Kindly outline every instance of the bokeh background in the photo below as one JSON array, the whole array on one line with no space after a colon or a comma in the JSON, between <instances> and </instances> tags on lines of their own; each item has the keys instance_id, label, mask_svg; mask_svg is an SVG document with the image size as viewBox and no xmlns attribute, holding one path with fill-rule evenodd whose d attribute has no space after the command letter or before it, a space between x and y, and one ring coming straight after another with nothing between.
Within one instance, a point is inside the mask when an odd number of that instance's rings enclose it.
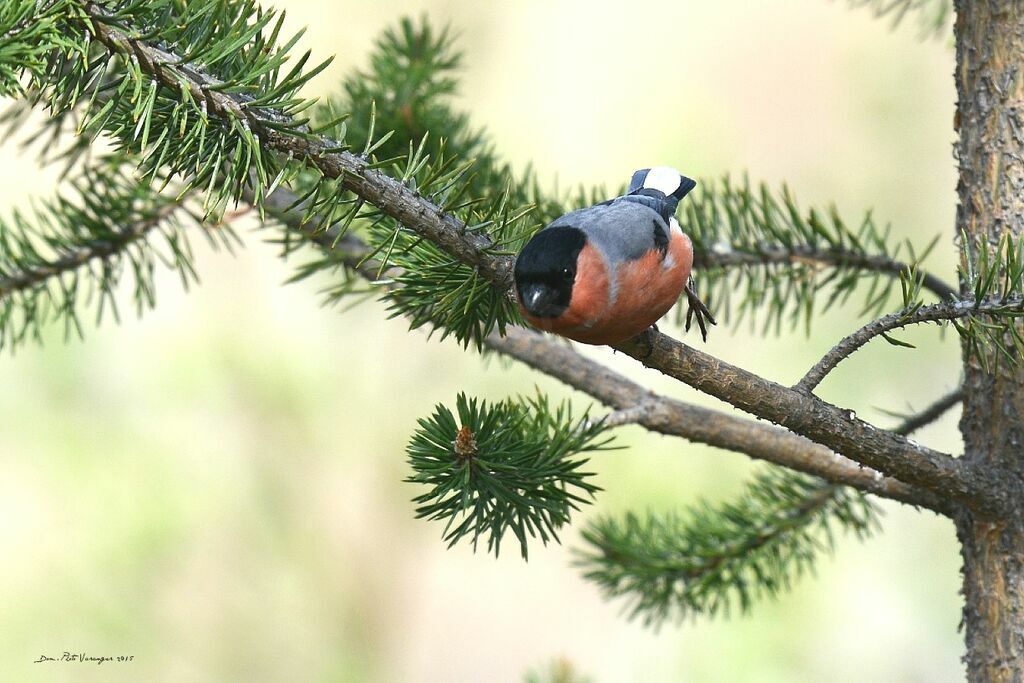
<instances>
[{"instance_id":1,"label":"bokeh background","mask_svg":"<svg viewBox=\"0 0 1024 683\"><path fill-rule=\"evenodd\" d=\"M561 660L595 681L959 681L959 560L952 524L934 515L885 504L885 532L863 543L847 538L787 595L730 619L694 619L655 632L625 618L622 603L608 602L571 567L576 531L566 530L563 546L535 547L528 565L512 549L499 560L463 547L445 550L439 524L414 520L403 448L417 418L462 390L494 399L538 385L558 396L566 390L527 369L482 360L389 319L373 301L346 312L321 308L316 284L283 285L292 271L260 234L243 227L247 248L232 256L197 247L201 285L186 294L172 275L161 278L157 311L88 331L85 341L63 344L57 329L44 344L0 359L0 680L297 681L514 681ZM533 163L546 183L619 185L634 168L667 162L701 178L746 171L755 180L789 183L804 206L834 201L852 222L867 210L921 244L943 235L929 265L952 279L954 194L952 52L947 38L921 41L912 23L891 32L886 22L828 0L649 0L643 4L553 1L484 3L462 0L351 1L276 0L317 57L338 56L313 88L327 94L348 70L363 65L376 35L406 13L457 27L466 57L459 103L492 133L499 149L520 166ZM580 517L631 509L665 509L736 494L752 464L744 457L626 428L618 440L629 448L596 456L603 493ZM883 425L893 424L878 408L920 407L958 382L958 345L932 328L906 334L918 352L875 343L842 366L822 387L825 396ZM706 345L713 353L782 382L794 382L837 338L861 322L853 305L826 312L809 337L796 333L765 339L719 326ZM56 177L9 144L0 149L0 209L6 213L52 191ZM131 664L32 664L33 660L65 651L136 656ZM598 350L597 355L672 395L713 406L714 402ZM917 437L944 450L960 449L955 413Z\"/></svg>"}]
</instances>

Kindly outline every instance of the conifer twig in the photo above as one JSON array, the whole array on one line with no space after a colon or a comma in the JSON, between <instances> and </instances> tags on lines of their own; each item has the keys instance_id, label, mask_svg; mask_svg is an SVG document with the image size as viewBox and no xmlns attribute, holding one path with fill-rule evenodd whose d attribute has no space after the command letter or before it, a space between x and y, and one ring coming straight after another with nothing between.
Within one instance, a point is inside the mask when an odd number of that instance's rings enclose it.
<instances>
[{"instance_id":1,"label":"conifer twig","mask_svg":"<svg viewBox=\"0 0 1024 683\"><path fill-rule=\"evenodd\" d=\"M614 347L646 365L761 418L771 420L882 473L928 489L941 496L963 503L983 516L997 516L1000 512L988 494L991 482L945 453L922 447L898 435L871 426L838 407L727 364L655 331L643 340L630 340ZM513 257L495 255L495 247L485 235L467 230L466 225L402 183L378 171L364 158L339 149L338 142L283 125L261 108L259 114L245 107L242 99L221 88L192 65L185 65L181 58L128 35L106 21L102 7L90 1L84 5L89 30L112 53L134 56L142 70L173 92L187 91L197 100L205 103L207 114L243 124L258 137L264 150L309 164L391 218L441 247L450 255L472 267L494 285L506 291L511 283Z\"/></svg>"},{"instance_id":2,"label":"conifer twig","mask_svg":"<svg viewBox=\"0 0 1024 683\"><path fill-rule=\"evenodd\" d=\"M0 278L0 300L16 292L32 288L49 279L80 268L91 261L106 259L124 250L130 245L146 236L149 231L158 226L182 205L176 203L169 203L159 209L150 217L137 223L125 226L105 239L96 241L88 246L81 246L52 260Z\"/></svg>"},{"instance_id":3,"label":"conifer twig","mask_svg":"<svg viewBox=\"0 0 1024 683\"><path fill-rule=\"evenodd\" d=\"M901 424L892 430L898 434L907 435L937 420L949 410L963 401L964 391L961 386L942 397L920 412L906 416Z\"/></svg>"},{"instance_id":4,"label":"conifer twig","mask_svg":"<svg viewBox=\"0 0 1024 683\"><path fill-rule=\"evenodd\" d=\"M559 380L615 409L621 417L617 424L633 422L649 430L740 453L883 497L946 514L950 509L947 502L931 493L865 467L805 438L771 425L755 422L653 393L628 378L544 335L520 328L510 328L503 337L494 332L484 339L485 346ZM363 261L373 250L352 233L347 233L338 240L332 230L321 230L315 220L303 223L304 212L295 195L288 190L280 189L267 198L264 207L273 216L321 248L337 256L348 267L368 280L376 280L379 264Z\"/></svg>"},{"instance_id":5,"label":"conifer twig","mask_svg":"<svg viewBox=\"0 0 1024 683\"><path fill-rule=\"evenodd\" d=\"M728 268L752 265L766 265L799 262L812 262L824 265L843 265L897 276L902 273L907 274L914 270L910 264L897 259L879 255L868 255L850 250L821 249L810 245L795 245L791 247L769 247L754 253L736 250L725 252L710 251L694 254L694 269L710 267ZM958 290L934 273L916 269L922 285L942 300L959 299Z\"/></svg>"},{"instance_id":6,"label":"conifer twig","mask_svg":"<svg viewBox=\"0 0 1024 683\"><path fill-rule=\"evenodd\" d=\"M899 311L874 320L846 337L833 347L823 358L817 362L793 388L799 391L809 393L842 361L847 358L871 340L890 331L918 323L947 321L981 313L1005 311L1024 307L1024 301L1017 299L994 298L979 302L968 300L947 302L920 307L912 311Z\"/></svg>"}]
</instances>

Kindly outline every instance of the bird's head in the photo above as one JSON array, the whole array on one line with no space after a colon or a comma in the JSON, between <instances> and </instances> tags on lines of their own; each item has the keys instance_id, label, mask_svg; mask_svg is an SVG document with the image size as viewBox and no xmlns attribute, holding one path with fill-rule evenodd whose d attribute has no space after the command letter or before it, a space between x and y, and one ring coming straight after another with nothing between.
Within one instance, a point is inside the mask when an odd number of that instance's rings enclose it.
<instances>
[{"instance_id":1,"label":"bird's head","mask_svg":"<svg viewBox=\"0 0 1024 683\"><path fill-rule=\"evenodd\" d=\"M538 232L522 250L517 258L514 269L515 291L520 304L527 313L538 318L557 318L567 310L571 301L579 254L586 244L586 236L578 228L566 226L553 226Z\"/></svg>"}]
</instances>

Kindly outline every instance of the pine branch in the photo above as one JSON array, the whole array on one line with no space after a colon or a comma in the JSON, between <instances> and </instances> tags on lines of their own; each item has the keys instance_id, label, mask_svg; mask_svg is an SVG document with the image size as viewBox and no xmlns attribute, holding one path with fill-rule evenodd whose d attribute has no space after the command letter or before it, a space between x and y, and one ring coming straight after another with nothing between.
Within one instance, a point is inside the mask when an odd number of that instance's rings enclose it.
<instances>
[{"instance_id":1,"label":"pine branch","mask_svg":"<svg viewBox=\"0 0 1024 683\"><path fill-rule=\"evenodd\" d=\"M50 260L40 260L19 270L14 270L0 278L0 299L6 298L15 293L37 288L47 280L80 269L93 260L105 261L127 249L131 244L139 240L179 208L177 204L169 204L157 210L149 217L132 224L112 230L106 239L92 240L68 248L61 244L61 255ZM14 220L24 232L25 225L20 217L16 216ZM31 263L30 259L14 258L25 263ZM8 258L13 257L13 250L7 253ZM17 230L10 228L5 226L5 230Z\"/></svg>"},{"instance_id":2,"label":"pine branch","mask_svg":"<svg viewBox=\"0 0 1024 683\"><path fill-rule=\"evenodd\" d=\"M845 302L857 290L865 291L862 314L877 316L888 302L895 282L900 276L920 272L920 264L932 247L918 257L909 241L891 241L888 228L880 229L869 213L856 229L846 224L833 206L826 212L801 210L787 187L777 194L763 184L753 190L747 180L737 184L726 178L717 183L705 183L684 202L680 225L693 240L698 287L721 317L740 323L744 317L763 321L761 333L779 332L786 318L794 329L802 321L808 333L817 308L829 309L835 301ZM922 273L924 285L943 300L956 297L957 291L934 274ZM910 261L900 260L900 253L906 251ZM823 294L828 294L824 304L818 303Z\"/></svg>"},{"instance_id":3,"label":"pine branch","mask_svg":"<svg viewBox=\"0 0 1024 683\"><path fill-rule=\"evenodd\" d=\"M605 402L639 406L648 422L676 401L649 394L643 389L567 348L537 334L519 330L511 330L508 338L492 337L494 347L594 395ZM778 548L790 549L791 553L800 553L805 562L810 563L819 546L801 548L794 539L795 531L812 520L827 526L824 515L834 512L836 508L849 510L848 492L833 484L819 483L806 490L806 498L800 501L798 510L777 514L774 526L766 523L758 527L758 535L741 540L729 539L728 553L713 558L701 557L700 585L706 589L710 585L709 572L719 573L734 568L740 560L739 554L749 558L749 553L778 554ZM702 409L692 409L707 415L686 415L674 421L677 426L688 429L711 426L711 430L722 430L720 421L740 422L733 418ZM938 416L938 412L931 408L926 414L912 418L896 429L900 433L907 433ZM897 487L902 483L875 477L867 477L874 483ZM769 427L752 423L746 429L753 431L773 430ZM794 441L804 440L789 433L774 429L784 438ZM754 435L754 442L763 447L767 444L763 434ZM862 474L869 474L851 463L852 471ZM818 462L837 462L834 458L818 458ZM635 418L642 418L636 410L626 409ZM819 446L804 441L814 449L824 450ZM865 502L860 502L866 512L871 510ZM792 452L784 447L778 452L787 454ZM358 259L365 251L357 251L354 258ZM715 550L721 553L722 545L716 544ZM602 424L606 428L611 425L606 419ZM598 533L593 524L589 532ZM751 527L750 523L742 525L745 530ZM848 515L841 523L850 523ZM758 573L758 579L763 580L763 573ZM292 204L287 198L283 204ZM513 349L518 341L518 350Z\"/></svg>"},{"instance_id":4,"label":"pine branch","mask_svg":"<svg viewBox=\"0 0 1024 683\"><path fill-rule=\"evenodd\" d=\"M1008 299L988 299L977 301L959 301L918 307L896 312L873 321L843 339L818 362L793 388L799 391L809 393L843 360L851 355L871 340L879 336L898 346L910 346L904 342L899 342L886 336L888 332L911 325L929 322L942 322L966 318L972 319L982 314L1000 315L1013 319L1024 316L1024 297Z\"/></svg>"},{"instance_id":5,"label":"pine branch","mask_svg":"<svg viewBox=\"0 0 1024 683\"><path fill-rule=\"evenodd\" d=\"M107 312L119 318L116 291L130 273L137 313L155 305L153 274L158 261L177 270L186 288L195 279L190 246L184 234L182 217L189 215L184 197L164 196L129 174L120 159L105 159L85 169L70 183L75 192L72 198L61 196L44 204L30 217L15 213L8 221L0 221L0 348L13 348L30 337L39 341L43 326L52 321L63 321L66 335L82 335L81 312L86 305L94 306L98 324ZM230 247L231 231L222 229L216 237L207 232L212 241ZM162 244L153 238L159 234Z\"/></svg>"},{"instance_id":6,"label":"pine branch","mask_svg":"<svg viewBox=\"0 0 1024 683\"><path fill-rule=\"evenodd\" d=\"M949 504L934 495L878 473L786 430L744 419L656 394L552 338L522 328L509 328L504 337L493 332L484 339L485 347L519 361L597 399L608 406L630 414L642 426L653 431L741 453L894 500L948 514ZM314 221L303 222L304 211L294 195L286 190L278 190L268 198L264 206L269 214L323 250L327 257L303 269L303 274L327 267L344 269L370 281L378 280L383 266L373 260L373 249L351 233L340 235L337 229L321 230ZM377 286L390 290L398 288L395 269L383 271L387 281ZM605 427L615 426L615 421L604 420Z\"/></svg>"},{"instance_id":7,"label":"pine branch","mask_svg":"<svg viewBox=\"0 0 1024 683\"><path fill-rule=\"evenodd\" d=\"M853 249L830 249L808 244L797 244L789 248L771 245L762 247L753 252L736 251L732 246L728 251L712 246L709 252L695 251L694 268L698 270L716 268L727 269L750 266L767 266L787 264L816 264L821 267L833 266L846 267L885 274L896 277L917 271L922 278L922 285L942 300L959 298L957 289L933 273L920 271L914 264L891 257L879 255L872 256Z\"/></svg>"},{"instance_id":8,"label":"pine branch","mask_svg":"<svg viewBox=\"0 0 1024 683\"><path fill-rule=\"evenodd\" d=\"M699 289L714 301L718 312L737 321L748 313L764 319L765 329L779 324L788 310L795 324L801 318L809 324L814 307L807 300L830 288L832 298L844 298L866 278L871 281L865 307L875 311L886 303L890 280L868 277L873 273L895 277L916 268L925 255L916 258L909 242L895 243L867 217L856 230L847 226L832 208L823 219L820 211L801 212L787 189L777 196L762 185L754 192L746 182L738 185L726 181L704 182L686 204L681 223L693 237ZM605 199L605 195L577 192L575 197L558 197L542 191L529 169L520 179L508 163L498 158L486 136L471 128L466 113L453 110L446 101L455 89L455 71L461 59L447 31L434 32L428 23L417 25L404 19L397 29L387 31L370 58L371 69L355 73L344 81L345 98L325 104L317 118L324 120L338 118L338 112L348 112L347 135L364 140L371 134L365 123L373 120L378 129L395 131L377 151L384 159L406 155L405 145L426 145L426 153L435 159L440 153L474 161L466 195L493 203L500 202L530 208L529 217L537 226L548 223L569 208ZM942 299L954 297L957 291L934 274L925 273L924 285ZM747 291L741 303L732 305L736 291ZM911 261L897 259L900 251L908 251ZM792 296L794 282L801 296Z\"/></svg>"},{"instance_id":9,"label":"pine branch","mask_svg":"<svg viewBox=\"0 0 1024 683\"><path fill-rule=\"evenodd\" d=\"M812 569L817 553L832 550L835 527L863 537L879 525L871 503L847 490L799 474L768 470L761 472L736 501L715 507L705 502L689 509L685 516L627 515L621 522L607 517L591 523L582 534L592 549L582 554L579 562L587 578L597 583L609 597L629 596L632 602L631 614L657 625L674 616L680 618L691 612L712 615L730 612L737 604L742 612L748 611L756 598L772 597L789 588L794 578Z\"/></svg>"},{"instance_id":10,"label":"pine branch","mask_svg":"<svg viewBox=\"0 0 1024 683\"><path fill-rule=\"evenodd\" d=\"M609 597L628 596L632 601L632 613L650 623L659 623L673 616L681 617L690 612L713 614L727 612L738 602L741 611L748 612L755 598L774 595L790 586L791 581L813 567L814 560L822 549L832 551L834 527L865 536L878 526L877 513L870 502L850 490L830 482L785 471L766 470L758 475L737 502L717 506L704 502L690 509L685 516L629 515L621 522L607 516L587 526L583 538L593 547L580 557L587 576L601 586ZM950 397L945 397L929 409L904 421L895 431L906 435L941 415L950 406Z\"/></svg>"},{"instance_id":11,"label":"pine branch","mask_svg":"<svg viewBox=\"0 0 1024 683\"><path fill-rule=\"evenodd\" d=\"M969 237L961 235L961 253L960 276L965 298L970 297L978 304L965 314L950 318L964 342L966 357L977 362L985 372L996 371L1003 362L1009 370L1015 368L1024 356L1024 328L1021 323L1024 313L1024 240L1007 231L1001 237L994 250L982 236Z\"/></svg>"},{"instance_id":12,"label":"pine branch","mask_svg":"<svg viewBox=\"0 0 1024 683\"><path fill-rule=\"evenodd\" d=\"M152 50L143 42L131 40L117 31L100 26L97 30L102 40L115 52L137 52L147 56L141 60L144 67L152 63L154 74L169 82L192 75L189 87L194 99L207 86L206 101L209 110L236 122L240 120L271 148L289 158L303 159L320 170L328 182L319 184L311 191L324 198L319 211L334 212L343 204L352 205L336 218L350 222L364 204L376 206L386 216L408 227L416 223L416 232L441 246L448 254L457 256L460 261L478 270L485 279L501 284L510 281L510 259L491 259L482 257L502 253L481 231L489 222L483 219L468 229L463 222L446 212L445 201L436 204L423 197L428 191L411 191L406 185L415 172L404 173L402 183L390 184L374 171L377 165L341 150L343 143L310 135L300 126L284 126L285 116L275 114L266 122L228 94L208 91L215 86L224 91L216 79L190 66L188 73L167 74L175 60L165 52ZM820 241L825 235L825 242L845 241L849 246L857 244L858 237L883 244L884 236L877 235L869 220L864 223L870 230L861 229L860 233L849 232L837 219L832 222L838 233L832 236L811 213L809 219L795 218L795 225L806 226L806 235ZM482 185L490 188L490 197L495 197L494 181L506 167L481 165L482 172L463 179L453 178L439 185L456 196L463 196ZM522 188L529 187L529 177L518 183L509 184L505 173L506 200L532 197L549 210L559 205L557 201L543 200L536 191L523 193ZM832 259L857 273L862 262L892 270L893 263L878 264L879 259L894 260L886 256L866 256L859 262L845 262L838 251ZM488 325L474 325L471 335L456 329L456 335L463 341L479 341ZM779 276L771 279L772 283L806 283L817 278ZM479 152L484 142L473 136L463 147ZM492 300L475 308L479 313L502 309ZM388 139L368 141L366 149L383 149ZM342 189L352 191L359 201L339 200ZM745 203L741 192L734 197L733 206ZM802 304L793 309L798 312L808 312L812 307ZM884 296L876 296L871 299L877 306L884 302ZM413 99L403 111L412 112L417 100ZM401 231L396 228L389 235L400 240ZM500 240L505 249L517 239ZM473 291L484 291L471 282L466 289ZM805 290L805 298L812 296L816 287ZM446 319L442 316L435 324L443 328ZM798 263L799 248L789 263ZM340 129L325 124L325 129L348 130L346 125ZM416 123L409 114L406 128ZM467 239L451 239L452 234L460 234ZM435 198L445 193L438 191L429 191ZM486 183L478 182L483 176L491 179ZM364 215L364 219L373 221L375 217ZM435 90L444 93L444 88L435 86ZM772 301L780 301L777 291ZM407 41L417 44L412 35ZM426 296L418 296L417 300L424 301ZM435 293L431 287L423 291ZM791 248L800 246L787 243ZM441 59L442 66L449 63ZM836 294L844 289L837 287Z\"/></svg>"},{"instance_id":13,"label":"pine branch","mask_svg":"<svg viewBox=\"0 0 1024 683\"><path fill-rule=\"evenodd\" d=\"M871 513L871 506L865 501L856 499L852 493L834 485L819 482L816 486L806 489L806 495L797 510L784 514L780 511L773 519L759 527L756 536L749 535L744 539L729 539L725 553L712 560L702 557L704 573L701 584L707 587L709 574L733 571L741 562L749 568L751 555L763 554L777 557L781 548L792 555L798 554L809 566L821 544L805 547L799 545L806 542L798 533L803 533L803 526L815 519L827 529L830 523L826 515L837 514L841 525L855 526L858 518L850 514L851 510L858 509ZM660 403L676 403L647 393L640 387L622 378L615 384L607 382L607 376L616 377L609 370L542 336L524 330L512 329L506 338L492 336L495 348L543 369L562 379L566 379L564 373L574 367L585 366L576 373L589 385L584 389L608 402L607 391L631 394L618 399L625 404L634 404L644 408L648 419L652 417ZM500 521L487 521L489 506L493 505L496 497L491 493L472 503L464 496L457 505L455 493L441 503L439 494L429 493L419 499L430 504L420 510L420 514L449 520L448 529L454 525L456 510L476 509L483 504L483 513L467 516L461 524L446 534L450 544L457 542L460 534L468 534L473 530L474 546L482 528L490 529L493 542L496 531L505 529L507 524ZM463 442L462 451L467 452L467 444L471 444L471 450L477 448L476 442L462 435L475 435L475 431L471 429L456 430L454 422L450 420L444 433L431 439L424 450L428 452L427 467L419 467L412 480L431 479L446 492L445 483L458 474L452 468L466 469L466 463L451 453L458 454L460 436ZM348 247L356 249L354 254L346 254L346 249L332 242L332 236L314 230L309 232L311 240L319 240L319 244L344 259L355 269L368 267L364 260L367 250L359 248L358 239L349 234L343 238ZM523 343L526 348L535 347L532 355L508 351L508 342L515 342L517 337L532 338ZM691 416L687 415L676 424L707 426L715 423L704 416ZM277 202L279 206L291 206L295 201L286 195ZM526 547L524 530L517 532L525 558ZM513 469L526 477L532 468L520 465ZM759 566L753 568L758 580L764 580L764 570ZM788 567L778 570L786 583L789 579ZM778 430L786 439L804 441L798 437ZM600 534L599 527L592 525L585 534ZM292 221L296 222L301 212L291 208ZM607 419L597 425L605 430L612 425ZM900 482L887 481L883 482L893 488L903 486ZM780 475L774 486L790 477L798 475ZM883 484L882 477L870 477L874 484ZM589 575L593 578L601 575L601 570L592 570ZM595 385L605 387L605 395L594 389ZM749 605L750 593L744 592L745 606ZM287 220L288 212L286 208L279 216ZM474 419L463 417L462 424L471 423ZM517 436L511 443L519 446L521 437ZM855 464L851 463L853 470L865 474ZM714 548L722 553L722 544L718 543ZM778 563L768 561L768 567L776 567ZM721 420L736 420L720 414ZM748 522L741 527L746 531L751 526ZM756 442L763 445L764 441L755 436ZM854 501L864 507L855 509ZM639 400L635 398L646 394L646 398ZM765 428L760 425L749 425L756 428ZM745 587L746 583L741 580L740 585ZM637 609L642 609L642 599ZM633 411L634 417L642 417ZM714 412L703 410L710 415ZM552 373L548 368L556 368ZM508 421L501 417L500 422Z\"/></svg>"},{"instance_id":14,"label":"pine branch","mask_svg":"<svg viewBox=\"0 0 1024 683\"><path fill-rule=\"evenodd\" d=\"M37 76L45 70L49 53L68 44L62 36L57 24L59 19L68 7L68 2L61 0L5 0L0 6L0 97L24 95L23 77L25 73Z\"/></svg>"},{"instance_id":15,"label":"pine branch","mask_svg":"<svg viewBox=\"0 0 1024 683\"><path fill-rule=\"evenodd\" d=\"M305 133L292 120L248 111L223 88L213 89L209 83L196 75L194 68L177 67L181 60L107 24L100 9L90 2L86 7L92 31L107 48L117 54L136 54L140 69L175 91L201 94L209 115L247 127L260 135L260 148L293 159L301 159L387 216L441 247L450 255L477 270L482 277L506 290L511 280L511 257L503 255L485 235L467 230L464 223L445 212L444 208L373 168L370 162L346 151L337 151L337 143ZM968 504L985 516L998 513L985 495L987 483L977 472L969 472L946 454L924 448L851 417L848 412L724 364L657 333L644 343L628 342L617 348L654 368L761 417L772 420L878 470ZM234 183L239 193L241 183Z\"/></svg>"},{"instance_id":16,"label":"pine branch","mask_svg":"<svg viewBox=\"0 0 1024 683\"><path fill-rule=\"evenodd\" d=\"M588 482L593 473L580 470L588 461L576 455L607 449L608 439L602 437L604 425L590 422L585 415L575 420L567 402L553 409L544 395L489 404L458 394L457 414L440 404L430 418L419 419L419 428L410 440L407 451L413 474L406 481L426 486L430 489L415 498L417 517L446 521L444 539L450 547L467 536L475 549L481 536L488 535L488 549L498 555L503 534L510 529L519 541L522 558L528 559L528 537L538 538L546 545L549 540L558 541L558 530L570 520L570 512L589 502L600 488Z\"/></svg>"},{"instance_id":17,"label":"pine branch","mask_svg":"<svg viewBox=\"0 0 1024 683\"><path fill-rule=\"evenodd\" d=\"M91 31L113 54L136 56L141 71L177 93L184 87L192 101L204 103L207 114L251 131L267 150L291 159L300 159L318 169L325 177L338 180L340 188L353 192L364 201L380 208L385 214L404 225L415 225L420 233L465 263L477 269L490 281L511 283L511 261L489 258L495 247L486 236L466 231L465 225L445 213L440 208L401 183L375 169L369 161L347 151L336 151L341 143L310 134L303 126L284 113L267 106L255 107L231 93L225 85L174 54L149 45L146 41L131 37L109 23L111 19L97 3L87 2L84 7ZM237 183L235 196L239 198L244 188L244 183ZM261 198L262 184L254 191Z\"/></svg>"},{"instance_id":18,"label":"pine branch","mask_svg":"<svg viewBox=\"0 0 1024 683\"><path fill-rule=\"evenodd\" d=\"M851 413L814 397L780 385L729 364L659 333L650 331L645 335L613 347L650 367L761 418L768 419L834 450L851 459L906 482L924 487L944 498L965 503L983 515L997 515L996 503L986 495L991 486L983 473L968 468L947 454L923 447L900 436L873 426L857 418Z\"/></svg>"},{"instance_id":19,"label":"pine branch","mask_svg":"<svg viewBox=\"0 0 1024 683\"><path fill-rule=\"evenodd\" d=\"M631 414L637 424L655 432L670 435L732 451L884 497L947 514L950 508L948 502L932 494L859 464L801 436L771 425L755 422L653 393L625 377L549 338L529 330L511 329L506 337L488 339L489 347L522 362L596 398L606 405Z\"/></svg>"}]
</instances>

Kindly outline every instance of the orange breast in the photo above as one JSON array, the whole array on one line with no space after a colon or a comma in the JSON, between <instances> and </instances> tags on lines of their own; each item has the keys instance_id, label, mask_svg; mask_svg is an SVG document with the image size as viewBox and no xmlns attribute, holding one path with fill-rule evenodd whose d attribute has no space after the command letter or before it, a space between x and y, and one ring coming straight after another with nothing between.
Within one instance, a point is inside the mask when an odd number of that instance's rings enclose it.
<instances>
[{"instance_id":1,"label":"orange breast","mask_svg":"<svg viewBox=\"0 0 1024 683\"><path fill-rule=\"evenodd\" d=\"M572 338L591 344L613 344L633 337L647 329L667 313L678 300L690 275L693 260L692 245L688 237L677 231L672 231L668 252L664 259L658 250L653 249L637 260L621 264L616 272L617 294L614 302L600 319L588 329L578 331Z\"/></svg>"},{"instance_id":2,"label":"orange breast","mask_svg":"<svg viewBox=\"0 0 1024 683\"><path fill-rule=\"evenodd\" d=\"M531 315L520 306L520 310L527 321L536 328L581 341L574 335L578 331L596 323L606 315L609 307L609 273L603 257L589 242L582 249L577 259L577 269L569 307L559 318L538 318Z\"/></svg>"},{"instance_id":3,"label":"orange breast","mask_svg":"<svg viewBox=\"0 0 1024 683\"><path fill-rule=\"evenodd\" d=\"M615 301L610 300L611 292L608 268L602 255L588 243L580 253L570 306L562 316L554 319L540 319L523 312L526 319L533 326L583 343L599 345L616 343L640 334L656 322L677 302L691 272L693 256L692 245L688 237L674 229L670 234L670 242L665 258L658 249L652 249L639 259L619 265L615 273Z\"/></svg>"}]
</instances>

